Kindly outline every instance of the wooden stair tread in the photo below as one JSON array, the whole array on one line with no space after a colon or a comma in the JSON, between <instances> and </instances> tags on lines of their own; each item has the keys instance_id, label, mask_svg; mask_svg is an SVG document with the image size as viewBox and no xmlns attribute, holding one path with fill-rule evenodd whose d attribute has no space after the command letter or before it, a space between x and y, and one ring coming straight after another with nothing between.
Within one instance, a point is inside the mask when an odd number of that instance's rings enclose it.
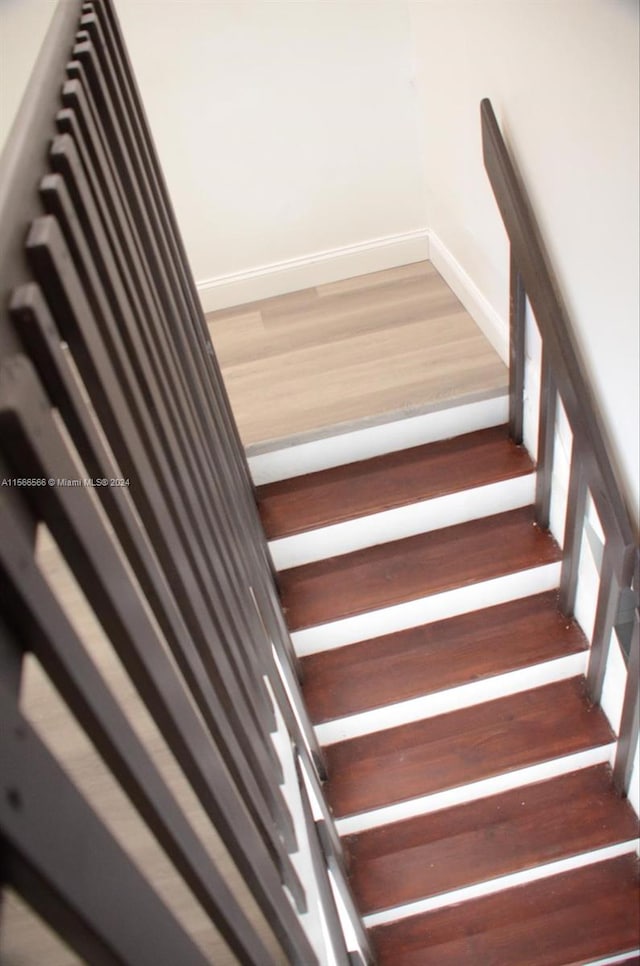
<instances>
[{"instance_id":1,"label":"wooden stair tread","mask_svg":"<svg viewBox=\"0 0 640 966\"><path fill-rule=\"evenodd\" d=\"M381 966L514 966L571 966L637 949L639 938L638 869L636 855L625 855L464 903L373 928L372 935Z\"/></svg>"},{"instance_id":2,"label":"wooden stair tread","mask_svg":"<svg viewBox=\"0 0 640 966\"><path fill-rule=\"evenodd\" d=\"M257 497L264 528L269 539L279 538L471 488L524 475L533 471L534 466L524 447L515 445L509 438L507 426L499 426L294 478L258 487Z\"/></svg>"},{"instance_id":3,"label":"wooden stair tread","mask_svg":"<svg viewBox=\"0 0 640 966\"><path fill-rule=\"evenodd\" d=\"M532 507L525 507L439 530L379 545L282 571L277 578L289 629L293 631L449 590L560 560L560 549L551 536L536 526Z\"/></svg>"},{"instance_id":4,"label":"wooden stair tread","mask_svg":"<svg viewBox=\"0 0 640 966\"><path fill-rule=\"evenodd\" d=\"M483 779L502 773L609 743L614 738L603 713L587 701L583 678L573 678L435 717L330 745L325 749L330 778L325 787L328 799L337 817L358 813Z\"/></svg>"},{"instance_id":5,"label":"wooden stair tread","mask_svg":"<svg viewBox=\"0 0 640 966\"><path fill-rule=\"evenodd\" d=\"M556 778L436 812L366 831L349 838L351 884L363 914L428 897L494 878L636 838L638 834L638 821L630 805L615 793L608 765L599 765Z\"/></svg>"},{"instance_id":6,"label":"wooden stair tread","mask_svg":"<svg viewBox=\"0 0 640 966\"><path fill-rule=\"evenodd\" d=\"M321 652L302 658L305 701L313 723L318 723L406 700L581 651L587 646L583 633L574 621L569 621L558 612L556 591L552 591L342 647Z\"/></svg>"}]
</instances>

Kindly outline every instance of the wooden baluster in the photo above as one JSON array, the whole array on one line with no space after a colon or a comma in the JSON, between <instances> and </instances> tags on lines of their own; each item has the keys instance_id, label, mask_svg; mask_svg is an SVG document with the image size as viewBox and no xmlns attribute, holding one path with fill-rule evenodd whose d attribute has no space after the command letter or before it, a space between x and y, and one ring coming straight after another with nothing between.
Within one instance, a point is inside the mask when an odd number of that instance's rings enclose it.
<instances>
[{"instance_id":1,"label":"wooden baluster","mask_svg":"<svg viewBox=\"0 0 640 966\"><path fill-rule=\"evenodd\" d=\"M523 402L524 380L525 350L525 327L526 295L523 281L512 254L510 264L510 338L509 353L510 357L509 374L509 426L511 438L518 444L522 443L523 435Z\"/></svg>"},{"instance_id":2,"label":"wooden baluster","mask_svg":"<svg viewBox=\"0 0 640 966\"><path fill-rule=\"evenodd\" d=\"M242 876L271 923L276 936L293 962L303 964L316 960L301 925L280 885L283 880L301 911L305 910L304 890L273 826L258 827L252 813L266 814L233 731L220 713L215 721L212 702L211 728L199 712L184 679L178 675L150 616L126 572L125 565L87 490L58 487L30 491L29 495L68 560L136 688L203 807L223 839ZM4 441L17 465L26 467L34 478L72 479L76 469L41 391L31 365L21 357L4 362L0 409ZM235 765L243 776L237 786L229 768Z\"/></svg>"},{"instance_id":3,"label":"wooden baluster","mask_svg":"<svg viewBox=\"0 0 640 966\"><path fill-rule=\"evenodd\" d=\"M97 814L20 711L16 701L0 683L0 754L7 793L0 796L0 828L6 879L54 929L58 931L85 962L127 963L133 966L172 966L177 963L187 966L207 966L205 956Z\"/></svg>"},{"instance_id":4,"label":"wooden baluster","mask_svg":"<svg viewBox=\"0 0 640 966\"><path fill-rule=\"evenodd\" d=\"M600 701L611 635L614 625L619 593L619 588L614 577L612 555L610 545L606 542L600 575L600 583L596 608L596 612L591 651L587 676L587 690L592 700L596 703Z\"/></svg>"},{"instance_id":5,"label":"wooden baluster","mask_svg":"<svg viewBox=\"0 0 640 966\"><path fill-rule=\"evenodd\" d=\"M638 687L638 681L640 677L640 622L636 613L631 641L627 671L627 676L620 727L613 772L615 786L621 794L628 794L638 740L640 709L640 693Z\"/></svg>"},{"instance_id":6,"label":"wooden baluster","mask_svg":"<svg viewBox=\"0 0 640 966\"><path fill-rule=\"evenodd\" d=\"M536 517L539 526L545 530L549 528L553 465L555 444L557 401L557 389L544 343L542 348L539 411L539 425L537 455L536 493L535 497Z\"/></svg>"},{"instance_id":7,"label":"wooden baluster","mask_svg":"<svg viewBox=\"0 0 640 966\"><path fill-rule=\"evenodd\" d=\"M575 438L572 451L565 529L563 545L563 559L561 572L559 608L567 616L573 616L577 586L587 495L587 488L580 450Z\"/></svg>"},{"instance_id":8,"label":"wooden baluster","mask_svg":"<svg viewBox=\"0 0 640 966\"><path fill-rule=\"evenodd\" d=\"M303 752L297 747L296 764L300 791L304 807L313 797L322 814L314 823L319 847L326 869L330 874L352 928L359 951L356 955L351 952L349 962L360 962L368 965L376 962L375 954L353 897L346 873L341 841L337 836L334 823L329 813L322 793L315 785L314 776L305 765ZM310 797L307 785L308 780L311 791Z\"/></svg>"},{"instance_id":9,"label":"wooden baluster","mask_svg":"<svg viewBox=\"0 0 640 966\"><path fill-rule=\"evenodd\" d=\"M592 700L596 703L600 701L612 633L617 618L621 588L631 586L637 550L636 545L629 545L623 548L610 537L605 544L602 564L600 572L600 582L589 666L587 674L587 689ZM636 675L635 683L636 689L638 680Z\"/></svg>"},{"instance_id":10,"label":"wooden baluster","mask_svg":"<svg viewBox=\"0 0 640 966\"><path fill-rule=\"evenodd\" d=\"M350 961L346 943L332 889L325 856L322 846L321 833L322 820L314 820L302 773L300 760L296 756L298 786L311 858L315 881L317 885L320 901L324 914L332 952L338 966L349 966Z\"/></svg>"},{"instance_id":11,"label":"wooden baluster","mask_svg":"<svg viewBox=\"0 0 640 966\"><path fill-rule=\"evenodd\" d=\"M154 758L134 729L69 620L32 554L29 530L13 513L13 508L3 503L0 507L0 576L3 588L3 606L13 627L25 629L22 636L114 776L209 915L242 963L248 966L257 962L271 963L272 959L210 855L205 849L155 763ZM50 840L51 817L47 812L45 835ZM3 693L8 695L12 684L2 680ZM30 768L29 755L24 754L26 769ZM54 889L53 881L47 887Z\"/></svg>"}]
</instances>

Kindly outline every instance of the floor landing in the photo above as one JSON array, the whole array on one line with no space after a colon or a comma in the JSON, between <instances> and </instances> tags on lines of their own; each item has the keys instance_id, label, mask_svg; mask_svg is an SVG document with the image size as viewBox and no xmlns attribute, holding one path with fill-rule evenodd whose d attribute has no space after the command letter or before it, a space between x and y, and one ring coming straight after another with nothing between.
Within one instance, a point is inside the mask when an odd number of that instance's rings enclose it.
<instances>
[{"instance_id":1,"label":"floor landing","mask_svg":"<svg viewBox=\"0 0 640 966\"><path fill-rule=\"evenodd\" d=\"M495 350L430 262L421 262L357 277L210 313L207 319L244 444L250 454L392 419L506 393L508 372Z\"/></svg>"}]
</instances>

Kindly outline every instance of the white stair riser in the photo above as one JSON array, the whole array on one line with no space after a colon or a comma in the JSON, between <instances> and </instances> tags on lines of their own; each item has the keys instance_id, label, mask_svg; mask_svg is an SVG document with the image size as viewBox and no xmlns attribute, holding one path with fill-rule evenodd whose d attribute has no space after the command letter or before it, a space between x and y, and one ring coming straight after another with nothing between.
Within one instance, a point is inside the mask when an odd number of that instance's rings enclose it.
<instances>
[{"instance_id":1,"label":"white stair riser","mask_svg":"<svg viewBox=\"0 0 640 966\"><path fill-rule=\"evenodd\" d=\"M554 876L634 852L639 841L635 839L550 862L445 893L365 916L364 921L367 927L371 927L408 918L412 916L441 909L464 901L468 901Z\"/></svg>"},{"instance_id":2,"label":"white stair riser","mask_svg":"<svg viewBox=\"0 0 640 966\"><path fill-rule=\"evenodd\" d=\"M508 772L456 787L343 818L338 818L336 823L339 834L345 836L417 816L488 797L517 788L563 775L584 768L603 763L610 763L611 757L615 752L615 743L602 746Z\"/></svg>"},{"instance_id":3,"label":"white stair riser","mask_svg":"<svg viewBox=\"0 0 640 966\"><path fill-rule=\"evenodd\" d=\"M589 652L584 651L463 685L321 724L315 728L319 743L324 746L458 710L585 674Z\"/></svg>"},{"instance_id":4,"label":"white stair riser","mask_svg":"<svg viewBox=\"0 0 640 966\"><path fill-rule=\"evenodd\" d=\"M255 484L260 485L370 458L501 424L508 419L508 397L503 395L492 398L371 426L316 440L283 446L267 452L257 452L255 446L247 449L249 466Z\"/></svg>"},{"instance_id":5,"label":"white stair riser","mask_svg":"<svg viewBox=\"0 0 640 966\"><path fill-rule=\"evenodd\" d=\"M523 476L408 505L272 541L269 546L276 569L281 570L348 553L353 551L419 534L437 530L529 505L533 502L535 495L535 478L533 474Z\"/></svg>"},{"instance_id":6,"label":"white stair riser","mask_svg":"<svg viewBox=\"0 0 640 966\"><path fill-rule=\"evenodd\" d=\"M583 966L613 966L616 964L630 963L640 957L640 946L634 950L619 954L614 956L592 960L591 960Z\"/></svg>"},{"instance_id":7,"label":"white stair riser","mask_svg":"<svg viewBox=\"0 0 640 966\"><path fill-rule=\"evenodd\" d=\"M560 563L552 563L543 566L521 571L415 600L293 632L291 636L296 654L300 657L442 619L554 589L559 585Z\"/></svg>"}]
</instances>

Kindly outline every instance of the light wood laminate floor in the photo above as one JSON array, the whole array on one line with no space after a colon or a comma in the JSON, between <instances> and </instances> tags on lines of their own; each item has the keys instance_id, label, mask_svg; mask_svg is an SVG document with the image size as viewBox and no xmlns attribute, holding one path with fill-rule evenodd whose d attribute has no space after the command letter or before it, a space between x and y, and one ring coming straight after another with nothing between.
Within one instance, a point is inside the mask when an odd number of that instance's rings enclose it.
<instances>
[{"instance_id":1,"label":"light wood laminate floor","mask_svg":"<svg viewBox=\"0 0 640 966\"><path fill-rule=\"evenodd\" d=\"M242 438L249 451L258 452L282 443L325 436L330 432L387 420L393 415L414 414L444 407L447 403L488 397L506 391L508 373L497 353L430 262L424 261L211 313L206 317Z\"/></svg>"}]
</instances>

